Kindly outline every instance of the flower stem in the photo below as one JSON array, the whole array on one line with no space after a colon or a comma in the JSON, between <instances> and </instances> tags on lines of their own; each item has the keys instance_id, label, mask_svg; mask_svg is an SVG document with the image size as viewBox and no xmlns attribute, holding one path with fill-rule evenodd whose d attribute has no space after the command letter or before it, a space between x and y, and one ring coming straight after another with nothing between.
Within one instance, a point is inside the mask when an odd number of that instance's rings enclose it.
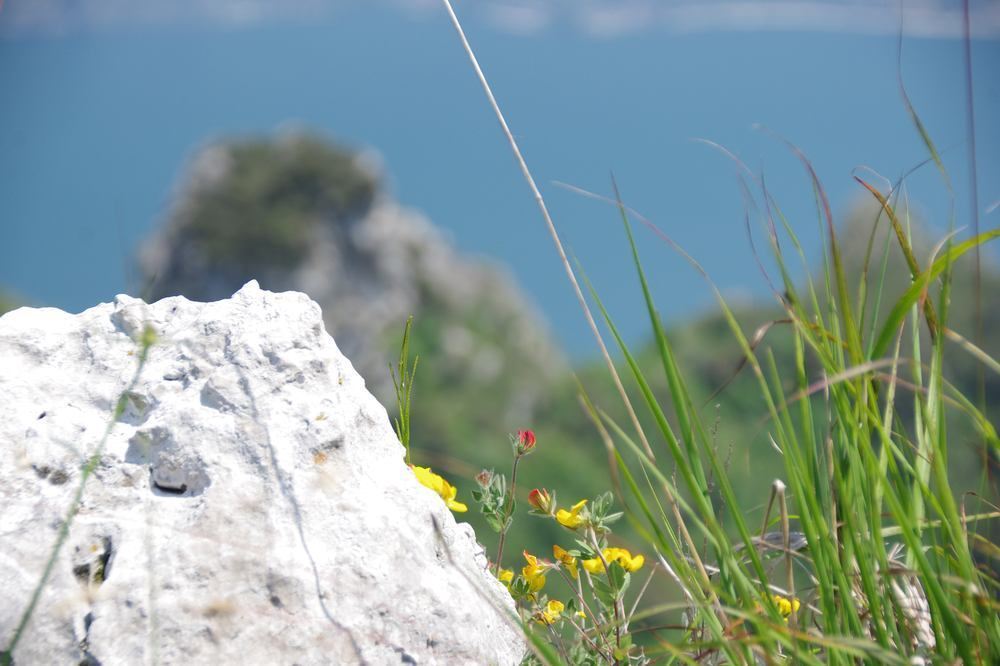
<instances>
[{"instance_id":1,"label":"flower stem","mask_svg":"<svg viewBox=\"0 0 1000 666\"><path fill-rule=\"evenodd\" d=\"M623 619L623 609L621 606L621 591L615 586L615 594L613 606L614 617L615 640L617 651L621 649L621 638ZM592 526L588 526L588 534L590 541L603 565L605 573L610 584L611 580L608 561L605 558L595 531ZM620 663L616 656L613 661L614 665Z\"/></svg>"},{"instance_id":2,"label":"flower stem","mask_svg":"<svg viewBox=\"0 0 1000 666\"><path fill-rule=\"evenodd\" d=\"M575 581L575 594L581 608L594 623L595 627L598 627L599 621L599 617L587 603L583 593L583 585L582 581L584 576L590 576L586 570L582 569L579 573ZM597 644L587 636L586 630L571 619L570 622L579 633L584 640L589 643L594 651L599 653L603 656L605 654ZM607 638L602 631L595 631L595 635L602 641L607 651L609 661L613 661L613 650L608 642ZM559 572L571 589L574 587L574 582L560 567Z\"/></svg>"},{"instance_id":3,"label":"flower stem","mask_svg":"<svg viewBox=\"0 0 1000 666\"><path fill-rule=\"evenodd\" d=\"M521 456L515 454L512 470L511 483L504 509L499 540L498 550L495 564L496 566L496 576L499 577L506 535L508 528L508 522L513 510L513 504L514 494L516 490L516 482L518 463Z\"/></svg>"}]
</instances>

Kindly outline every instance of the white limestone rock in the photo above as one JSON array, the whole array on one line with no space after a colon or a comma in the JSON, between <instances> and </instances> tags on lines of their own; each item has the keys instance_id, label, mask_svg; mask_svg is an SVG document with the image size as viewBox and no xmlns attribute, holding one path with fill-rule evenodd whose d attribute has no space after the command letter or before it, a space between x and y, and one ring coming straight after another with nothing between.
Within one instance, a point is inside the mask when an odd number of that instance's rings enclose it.
<instances>
[{"instance_id":1,"label":"white limestone rock","mask_svg":"<svg viewBox=\"0 0 1000 666\"><path fill-rule=\"evenodd\" d=\"M319 307L302 293L267 293L251 281L229 300L200 304L175 296L150 305L124 295L74 316L55 309L19 309L0 317L0 619L0 649L9 645L80 482L82 465L102 439L117 400L135 372L139 355L136 341L147 323L159 337L104 447L34 616L13 655L16 664L353 664L514 664L525 651L510 596L486 569L486 559L469 525L457 523L438 495L416 483L383 409L324 329Z\"/></svg>"}]
</instances>

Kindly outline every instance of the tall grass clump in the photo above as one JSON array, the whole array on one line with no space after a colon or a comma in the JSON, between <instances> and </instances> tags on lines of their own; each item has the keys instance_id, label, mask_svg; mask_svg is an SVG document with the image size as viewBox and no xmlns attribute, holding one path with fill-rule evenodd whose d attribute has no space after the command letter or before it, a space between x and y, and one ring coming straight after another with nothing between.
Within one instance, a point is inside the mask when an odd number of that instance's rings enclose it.
<instances>
[{"instance_id":1,"label":"tall grass clump","mask_svg":"<svg viewBox=\"0 0 1000 666\"><path fill-rule=\"evenodd\" d=\"M389 370L397 401L397 416L394 422L395 429L400 442L404 447L406 454L405 460L407 464L411 464L410 445L410 417L413 382L419 360L418 356L414 358L411 366L409 351L413 317L409 316L406 322L403 335L399 359L395 369L390 363Z\"/></svg>"},{"instance_id":2,"label":"tall grass clump","mask_svg":"<svg viewBox=\"0 0 1000 666\"><path fill-rule=\"evenodd\" d=\"M748 219L761 221L777 273L772 285L792 350L792 366L782 366L772 350L759 348L760 336L748 336L718 290L693 259L684 255L710 284L766 407L763 426L784 464L783 477L774 480L763 519L751 524L751 512L738 498L707 423L656 308L633 233L632 219L639 219L669 244L669 238L624 205L617 191L611 200L620 214L659 357L659 368L641 367L593 286L583 282L639 393L638 408L654 425L647 434L621 381L541 195L448 0L442 0L538 204L625 405L631 423L621 423L583 396L615 459L627 519L655 553L661 575L677 589L683 603L646 608L631 619L655 618L654 624L670 629L640 648L603 657L594 650L581 663L828 663L833 664L1000 663L1000 621L995 574L999 551L980 528L1000 516L988 502L986 470L979 490L953 487L949 474L949 430L959 419L972 429L984 456L995 459L1000 442L984 411L946 380L946 353L970 353L987 371L1000 372L998 362L947 324L950 299L970 296L951 292L953 266L1000 234L996 229L959 242L949 233L927 257L916 257L902 182L882 191L859 177L858 181L880 206L876 225L888 225L890 234L871 236L862 276L848 275L827 197L809 161L792 145L811 181L823 243L822 270L794 280L793 259L807 263L798 237L765 185L747 169ZM890 246L901 249L910 277L909 287L898 297L884 289ZM938 154L911 107L907 104L934 162L944 173ZM665 400L651 390L653 375L661 373L669 389ZM539 652L532 659L553 662L551 651ZM575 638L585 647L589 638L584 630ZM555 642L575 639L570 635L552 634ZM560 655L587 653L560 649Z\"/></svg>"}]
</instances>

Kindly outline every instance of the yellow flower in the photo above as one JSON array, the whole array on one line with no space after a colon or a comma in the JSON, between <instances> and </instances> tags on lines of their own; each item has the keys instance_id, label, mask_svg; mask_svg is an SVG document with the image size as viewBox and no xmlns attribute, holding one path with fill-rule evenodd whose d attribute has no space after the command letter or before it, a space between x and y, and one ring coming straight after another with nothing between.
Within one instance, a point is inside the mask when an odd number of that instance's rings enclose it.
<instances>
[{"instance_id":1,"label":"yellow flower","mask_svg":"<svg viewBox=\"0 0 1000 666\"><path fill-rule=\"evenodd\" d=\"M798 611L801 605L799 600L795 598L790 599L790 600L780 595L774 594L772 596L772 600L775 604L780 614L786 618L794 612Z\"/></svg>"},{"instance_id":2,"label":"yellow flower","mask_svg":"<svg viewBox=\"0 0 1000 666\"><path fill-rule=\"evenodd\" d=\"M460 502L454 501L458 490L442 477L436 474L429 468L410 465L411 470L413 471L417 479L421 484L437 493L445 502L448 508L456 512L467 512L467 506Z\"/></svg>"},{"instance_id":3,"label":"yellow flower","mask_svg":"<svg viewBox=\"0 0 1000 666\"><path fill-rule=\"evenodd\" d=\"M575 580L578 576L578 570L576 558L572 556L564 549L557 545L553 545L553 555L555 559L565 566L571 577Z\"/></svg>"},{"instance_id":4,"label":"yellow flower","mask_svg":"<svg viewBox=\"0 0 1000 666\"><path fill-rule=\"evenodd\" d=\"M558 620L565 607L563 603L557 600L550 600L547 604L545 609L541 611L538 616L538 621L543 624L550 625Z\"/></svg>"},{"instance_id":5,"label":"yellow flower","mask_svg":"<svg viewBox=\"0 0 1000 666\"><path fill-rule=\"evenodd\" d=\"M498 575L498 580L504 584L505 586L509 587L514 575L512 570L505 569L501 568Z\"/></svg>"},{"instance_id":6,"label":"yellow flower","mask_svg":"<svg viewBox=\"0 0 1000 666\"><path fill-rule=\"evenodd\" d=\"M578 515L588 501L585 499L577 503L568 511L561 509L556 513L556 518L559 523L568 528L575 530L583 524L584 519Z\"/></svg>"},{"instance_id":7,"label":"yellow flower","mask_svg":"<svg viewBox=\"0 0 1000 666\"><path fill-rule=\"evenodd\" d=\"M583 610L579 610L575 612L575 615L579 618L584 620L587 618L586 614Z\"/></svg>"},{"instance_id":8,"label":"yellow flower","mask_svg":"<svg viewBox=\"0 0 1000 666\"><path fill-rule=\"evenodd\" d=\"M644 555L638 554L633 557L629 551L625 549L613 547L603 549L603 554L604 558L608 563L617 562L628 572L635 572L643 566L644 562ZM600 558L594 558L581 561L584 568L589 572L595 574L605 573L604 564Z\"/></svg>"},{"instance_id":9,"label":"yellow flower","mask_svg":"<svg viewBox=\"0 0 1000 666\"><path fill-rule=\"evenodd\" d=\"M545 578L546 567L539 563L537 557L524 550L523 554L528 564L522 568L522 575L527 582L531 593L536 593L544 587L546 581Z\"/></svg>"}]
</instances>

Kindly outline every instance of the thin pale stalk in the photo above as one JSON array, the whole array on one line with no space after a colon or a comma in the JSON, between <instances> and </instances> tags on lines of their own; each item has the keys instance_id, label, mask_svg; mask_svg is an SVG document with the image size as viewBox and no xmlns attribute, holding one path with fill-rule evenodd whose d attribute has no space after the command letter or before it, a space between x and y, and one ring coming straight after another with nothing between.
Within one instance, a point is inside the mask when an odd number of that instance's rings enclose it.
<instances>
[{"instance_id":1,"label":"thin pale stalk","mask_svg":"<svg viewBox=\"0 0 1000 666\"><path fill-rule=\"evenodd\" d=\"M622 383L578 282L574 271L567 257L560 238L543 197L536 184L527 164L496 100L488 81L481 68L459 20L452 7L450 0L442 0L447 12L492 108L498 120L543 217L579 303L615 384L647 455L655 459L653 452Z\"/></svg>"}]
</instances>

